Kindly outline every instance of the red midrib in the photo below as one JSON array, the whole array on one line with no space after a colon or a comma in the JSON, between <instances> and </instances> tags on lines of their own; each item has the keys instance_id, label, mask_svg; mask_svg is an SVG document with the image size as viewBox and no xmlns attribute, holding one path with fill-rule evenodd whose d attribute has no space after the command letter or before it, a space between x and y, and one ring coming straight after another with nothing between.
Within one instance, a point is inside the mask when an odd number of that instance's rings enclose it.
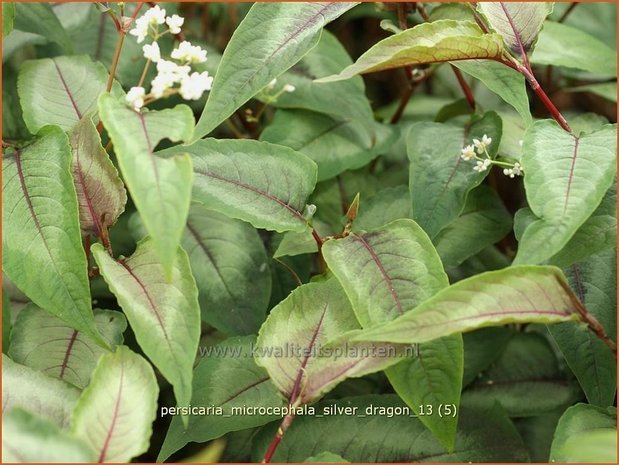
<instances>
[{"instance_id":1,"label":"red midrib","mask_svg":"<svg viewBox=\"0 0 619 465\"><path fill-rule=\"evenodd\" d=\"M77 143L74 149L76 154L76 169L75 171L78 179L77 180L81 186L83 195L86 201L88 211L90 215L95 228L95 233L99 238L102 233L102 226L98 215L93 206L92 199L90 198L88 190L82 171L80 155L81 152L79 142L79 138Z\"/></svg>"},{"instance_id":2,"label":"red midrib","mask_svg":"<svg viewBox=\"0 0 619 465\"><path fill-rule=\"evenodd\" d=\"M61 70L53 58L52 61L66 93L69 98L75 112L77 116L78 120L82 118L82 115L65 80Z\"/></svg>"},{"instance_id":3,"label":"red midrib","mask_svg":"<svg viewBox=\"0 0 619 465\"><path fill-rule=\"evenodd\" d=\"M306 223L306 220L302 214L280 199L269 193L241 182L230 179L214 174L214 173L195 170L196 174L198 174L216 179L221 181L226 182L253 192L261 196L269 199L277 203L293 214L292 215Z\"/></svg>"},{"instance_id":4,"label":"red midrib","mask_svg":"<svg viewBox=\"0 0 619 465\"><path fill-rule=\"evenodd\" d=\"M78 331L74 329L70 338L61 367L61 369L59 377L63 379L65 371L68 365L68 361L70 357L71 352L75 342L78 335Z\"/></svg>"},{"instance_id":5,"label":"red midrib","mask_svg":"<svg viewBox=\"0 0 619 465\"><path fill-rule=\"evenodd\" d=\"M394 301L397 309L400 315L403 315L404 313L401 302L391 280L386 271L381 261L372 248L362 236L354 234L353 237L362 244L371 256L372 259L378 268L383 278L383 280L387 286Z\"/></svg>"},{"instance_id":6,"label":"red midrib","mask_svg":"<svg viewBox=\"0 0 619 465\"><path fill-rule=\"evenodd\" d=\"M220 407L238 397L256 386L269 380L270 379L269 377L265 377L245 387L226 399L218 405Z\"/></svg>"},{"instance_id":7,"label":"red midrib","mask_svg":"<svg viewBox=\"0 0 619 465\"><path fill-rule=\"evenodd\" d=\"M108 430L105 441L102 447L102 449L98 460L99 464L104 462L107 454L107 450L117 421L120 405L122 394L122 389L124 377L124 365L121 365L121 369L120 378L117 396L115 403L113 415L111 424Z\"/></svg>"}]
</instances>

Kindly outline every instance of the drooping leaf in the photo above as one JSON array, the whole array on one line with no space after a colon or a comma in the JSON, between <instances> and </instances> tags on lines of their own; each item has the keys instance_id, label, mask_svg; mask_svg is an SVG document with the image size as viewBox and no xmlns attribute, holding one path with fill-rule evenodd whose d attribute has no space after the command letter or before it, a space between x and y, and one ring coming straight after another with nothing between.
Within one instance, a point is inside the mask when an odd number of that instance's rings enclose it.
<instances>
[{"instance_id":1,"label":"drooping leaf","mask_svg":"<svg viewBox=\"0 0 619 465\"><path fill-rule=\"evenodd\" d=\"M426 430L418 419L408 417L412 412L394 395L369 395L321 402L316 407L318 413L334 406L356 408L356 414L346 415L308 416L300 417L295 420L282 440L273 458L273 462L298 462L313 454L328 451L339 455L350 462L375 462L379 463L402 462L514 462L529 461L526 449L517 431L502 409L498 406L488 409L475 409L463 407L458 413L460 421L454 452L450 453ZM254 442L257 446L253 458L258 462L262 457L278 426L263 429Z\"/></svg>"},{"instance_id":2,"label":"drooping leaf","mask_svg":"<svg viewBox=\"0 0 619 465\"><path fill-rule=\"evenodd\" d=\"M2 71L2 136L4 139L23 140L31 139L33 137L28 130L24 121L21 107L17 93L17 71L8 65L4 65ZM3 6L8 3L2 3Z\"/></svg>"},{"instance_id":3,"label":"drooping leaf","mask_svg":"<svg viewBox=\"0 0 619 465\"><path fill-rule=\"evenodd\" d=\"M602 408L586 404L578 404L569 408L563 415L558 423L551 449L550 462L608 462L613 463L617 462L616 449L617 415L615 407ZM607 447L593 448L589 447L588 441L582 440L585 436L592 434L603 434L607 432L615 438L615 446L607 442ZM574 453L578 453L577 458Z\"/></svg>"},{"instance_id":4,"label":"drooping leaf","mask_svg":"<svg viewBox=\"0 0 619 465\"><path fill-rule=\"evenodd\" d=\"M599 130L586 134L575 136L564 131L554 121L545 120L534 123L525 133L522 162L525 173L524 183L529 206L538 219L528 226L520 240L515 263L540 263L551 257L563 248L579 228L596 209L613 181L616 170L616 125L607 125Z\"/></svg>"},{"instance_id":5,"label":"drooping leaf","mask_svg":"<svg viewBox=\"0 0 619 465\"><path fill-rule=\"evenodd\" d=\"M272 92L278 92L280 88L286 84L292 84L295 88L294 92L285 92L277 98L273 105L279 108L303 109L331 116L337 120L353 120L358 128L357 137L362 146L372 146L376 130L371 107L365 93L365 87L361 77L354 78L346 82L334 83L327 85L315 83L314 79L340 72L345 67L353 63L347 52L334 35L327 30L323 30L318 43L303 59L280 77Z\"/></svg>"},{"instance_id":6,"label":"drooping leaf","mask_svg":"<svg viewBox=\"0 0 619 465\"><path fill-rule=\"evenodd\" d=\"M480 274L456 283L426 300L412 311L386 324L362 332L355 340L383 341L412 344L431 340L453 334L489 326L495 326L512 323L538 322L547 324L578 319L574 298L559 268L544 266L519 266Z\"/></svg>"},{"instance_id":7,"label":"drooping leaf","mask_svg":"<svg viewBox=\"0 0 619 465\"><path fill-rule=\"evenodd\" d=\"M501 56L503 52L502 37L498 34L484 34L476 24L468 21L440 20L430 23L425 23L391 36L377 43L360 57L353 65L349 66L338 74L319 79L318 82L331 82L350 78L356 75L400 67L449 61L476 59L495 59Z\"/></svg>"},{"instance_id":8,"label":"drooping leaf","mask_svg":"<svg viewBox=\"0 0 619 465\"><path fill-rule=\"evenodd\" d=\"M197 298L198 293L186 253L179 246L171 276L171 281L167 281L163 268L158 259L152 239L147 238L140 242L134 254L128 258L122 258L117 261L110 257L100 244L95 244L91 249L103 277L116 297L128 320L141 348L163 375L173 386L176 399L179 405L188 405L191 398L191 384L193 363L196 355L200 332L200 311Z\"/></svg>"},{"instance_id":9,"label":"drooping leaf","mask_svg":"<svg viewBox=\"0 0 619 465\"><path fill-rule=\"evenodd\" d=\"M43 418L39 417L19 408L15 408L8 412L3 412L2 421L2 463L81 463L94 462L96 458L94 453L85 442L61 429L56 425L47 421Z\"/></svg>"},{"instance_id":10,"label":"drooping leaf","mask_svg":"<svg viewBox=\"0 0 619 465\"><path fill-rule=\"evenodd\" d=\"M506 46L513 53L520 55L529 51L534 44L547 16L552 12L554 2L534 2L530 3L520 2L480 2L477 6L478 10L483 14L491 27L502 36Z\"/></svg>"},{"instance_id":11,"label":"drooping leaf","mask_svg":"<svg viewBox=\"0 0 619 465\"><path fill-rule=\"evenodd\" d=\"M255 360L258 365L264 367L279 390L291 402L312 403L347 377L357 377L384 369L400 360L410 347L385 344L356 344L351 341L360 328L346 295L335 278L324 282L309 283L299 287L273 309L262 326L256 343Z\"/></svg>"},{"instance_id":12,"label":"drooping leaf","mask_svg":"<svg viewBox=\"0 0 619 465\"><path fill-rule=\"evenodd\" d=\"M462 395L462 401L468 405L491 406L496 400L503 406L510 416L519 417L533 416L554 411L562 407L564 408L579 398L580 391L575 384L569 382L559 368L557 358L544 336L537 333L518 333L511 337L505 349L497 361L465 390Z\"/></svg>"},{"instance_id":13,"label":"drooping leaf","mask_svg":"<svg viewBox=\"0 0 619 465\"><path fill-rule=\"evenodd\" d=\"M85 441L95 452L98 462L127 462L147 450L152 430L152 424L157 412L157 398L159 390L153 369L143 358L124 346L119 346L114 353L107 354L100 358L89 385L83 392L76 405L71 420L71 431L78 437Z\"/></svg>"},{"instance_id":14,"label":"drooping leaf","mask_svg":"<svg viewBox=\"0 0 619 465\"><path fill-rule=\"evenodd\" d=\"M435 238L436 249L440 256L444 267L448 269L461 264L463 261L502 239L511 229L511 216L496 193L491 188L482 185L473 190L468 194L464 209L459 217L445 227Z\"/></svg>"},{"instance_id":15,"label":"drooping leaf","mask_svg":"<svg viewBox=\"0 0 619 465\"><path fill-rule=\"evenodd\" d=\"M3 40L13 29L13 26L15 14L15 3L3 2L2 5L2 36Z\"/></svg>"},{"instance_id":16,"label":"drooping leaf","mask_svg":"<svg viewBox=\"0 0 619 465\"><path fill-rule=\"evenodd\" d=\"M114 145L119 166L132 198L150 235L153 239L157 253L167 275L169 279L188 213L191 198L192 172L192 162L189 156L181 152L176 156L166 159L153 154L158 142L166 138L174 142L187 141L191 137L194 122L191 109L183 104L167 110L137 112L109 94L103 94L99 100L99 109L101 117Z\"/></svg>"},{"instance_id":17,"label":"drooping leaf","mask_svg":"<svg viewBox=\"0 0 619 465\"><path fill-rule=\"evenodd\" d=\"M346 292L359 322L365 329L390 321L416 307L425 300L448 285L448 279L444 272L438 255L427 236L415 222L409 219L400 219L366 233L354 233L343 239L327 241L323 247L324 258ZM463 351L461 335L422 344L417 355L401 362L386 371L389 379L397 392L413 410L419 414L419 405L459 404L463 364ZM449 449L453 448L457 419L452 417L442 418L422 415L421 420Z\"/></svg>"},{"instance_id":18,"label":"drooping leaf","mask_svg":"<svg viewBox=\"0 0 619 465\"><path fill-rule=\"evenodd\" d=\"M549 326L549 330L578 380L590 403L604 407L612 404L615 397L616 387L617 364L612 352L601 340L585 327L563 323ZM585 261L574 263L564 270L571 287L588 311L604 328L613 340L617 323L617 298L616 249L611 249L589 257Z\"/></svg>"},{"instance_id":19,"label":"drooping leaf","mask_svg":"<svg viewBox=\"0 0 619 465\"><path fill-rule=\"evenodd\" d=\"M208 134L272 80L280 75L296 63L316 45L320 38L320 32L325 25L353 7L357 3L320 2L312 3L255 3L236 29L225 50L213 83L213 87L195 131L194 141Z\"/></svg>"},{"instance_id":20,"label":"drooping leaf","mask_svg":"<svg viewBox=\"0 0 619 465\"><path fill-rule=\"evenodd\" d=\"M116 169L102 146L99 134L90 116L86 115L79 121L71 132L69 138L73 153L72 170L79 204L80 226L83 233L90 233L100 237L106 233L108 228L113 225L124 210L127 199L126 191Z\"/></svg>"},{"instance_id":21,"label":"drooping leaf","mask_svg":"<svg viewBox=\"0 0 619 465\"><path fill-rule=\"evenodd\" d=\"M302 110L278 110L272 122L261 135L261 140L289 147L306 155L317 163L318 169L318 181L331 178L345 171L362 167L382 153L386 148L392 144L397 136L397 132L391 127L378 123L373 123L374 140L364 143L365 136L368 132L352 115L348 118L342 119L335 119L325 115Z\"/></svg>"},{"instance_id":22,"label":"drooping leaf","mask_svg":"<svg viewBox=\"0 0 619 465\"><path fill-rule=\"evenodd\" d=\"M230 217L246 221L258 228L263 228L280 232L291 230L301 232L308 228L307 221L303 215L307 198L314 188L316 180L316 165L304 155L282 146L250 140L225 140L208 139L198 141L188 146L176 147L159 153L163 156L171 156L181 151L191 154L195 178L192 199L204 204L207 208L218 211Z\"/></svg>"},{"instance_id":23,"label":"drooping leaf","mask_svg":"<svg viewBox=\"0 0 619 465\"><path fill-rule=\"evenodd\" d=\"M25 121L29 130L34 133L47 124L56 124L66 131L70 130L88 113L96 110L98 97L105 90L108 77L108 73L104 66L99 63L95 63L87 56L61 56L53 58L45 58L26 62L20 68L18 79L18 91ZM121 91L119 87L115 87L115 95L120 95Z\"/></svg>"},{"instance_id":24,"label":"drooping leaf","mask_svg":"<svg viewBox=\"0 0 619 465\"><path fill-rule=\"evenodd\" d=\"M78 219L78 205L70 169L71 151L67 136L57 127L51 126L40 130L37 140L22 149L4 155L2 159L3 173L3 270L19 288L37 305L60 318L74 328L92 337L105 348L106 343L96 331L91 306L86 257L82 245Z\"/></svg>"},{"instance_id":25,"label":"drooping leaf","mask_svg":"<svg viewBox=\"0 0 619 465\"><path fill-rule=\"evenodd\" d=\"M435 237L442 229L458 217L465 205L467 193L482 182L487 173L473 171L474 161L464 161L461 157L461 151L464 146L471 144L473 139L481 139L484 133L493 139L487 151L493 159L496 155L502 134L501 121L496 113L488 112L481 118L474 116L471 123L464 128L442 123L420 122L412 125L407 137L407 150L410 163L410 172L409 183L412 200L413 218L431 238Z\"/></svg>"},{"instance_id":26,"label":"drooping leaf","mask_svg":"<svg viewBox=\"0 0 619 465\"><path fill-rule=\"evenodd\" d=\"M63 48L65 52L72 52L73 45L59 20L53 11L50 4L44 3L27 3L15 2L15 14L13 26L15 29L29 33L34 33L39 34L58 44Z\"/></svg>"},{"instance_id":27,"label":"drooping leaf","mask_svg":"<svg viewBox=\"0 0 619 465\"><path fill-rule=\"evenodd\" d=\"M615 247L617 243L617 215L616 211L617 199L617 190L614 183L604 196L601 203L593 213L577 231L567 244L555 255L549 260L553 265L565 268L577 261L583 260L589 256Z\"/></svg>"},{"instance_id":28,"label":"drooping leaf","mask_svg":"<svg viewBox=\"0 0 619 465\"><path fill-rule=\"evenodd\" d=\"M19 314L14 326L10 354L14 361L42 372L50 376L64 380L82 389L88 384L92 372L100 356L108 352L98 346L89 338L57 318L45 312L32 304L28 304ZM122 343L122 335L127 325L125 318L122 313L108 310L96 310L94 313L96 326L102 336L112 347Z\"/></svg>"},{"instance_id":29,"label":"drooping leaf","mask_svg":"<svg viewBox=\"0 0 619 465\"><path fill-rule=\"evenodd\" d=\"M583 70L604 77L617 77L616 52L603 42L577 27L555 22L547 22L541 32L538 43L531 57L530 61L535 64L561 66Z\"/></svg>"},{"instance_id":30,"label":"drooping leaf","mask_svg":"<svg viewBox=\"0 0 619 465\"><path fill-rule=\"evenodd\" d=\"M199 363L194 371L192 398L191 405L206 407L220 407L222 411L221 415L190 415L188 429L184 428L178 416L174 416L157 460L162 461L189 442L205 442L221 436L226 433L263 425L279 417L272 415L255 415L242 412L242 407L271 407L282 406L284 402L265 370L255 364L252 351L255 347L255 338L251 336L230 338L214 347L205 347Z\"/></svg>"},{"instance_id":31,"label":"drooping leaf","mask_svg":"<svg viewBox=\"0 0 619 465\"><path fill-rule=\"evenodd\" d=\"M248 224L241 221L229 218L217 212L208 210L201 205L195 204L191 206L181 244L187 252L199 292L199 299L203 320L228 334L255 334L266 317L266 312L269 301L271 285L271 277L264 246L256 230Z\"/></svg>"},{"instance_id":32,"label":"drooping leaf","mask_svg":"<svg viewBox=\"0 0 619 465\"><path fill-rule=\"evenodd\" d=\"M7 356L2 353L2 380L3 416L15 408L20 408L45 418L64 429L69 426L72 410L80 394L79 390L66 382L49 377L33 369L14 362Z\"/></svg>"},{"instance_id":33,"label":"drooping leaf","mask_svg":"<svg viewBox=\"0 0 619 465\"><path fill-rule=\"evenodd\" d=\"M468 60L451 63L461 70L479 80L516 110L521 117L526 127L532 122L532 118L529 106L529 101L523 75L512 69L500 63L489 60Z\"/></svg>"}]
</instances>

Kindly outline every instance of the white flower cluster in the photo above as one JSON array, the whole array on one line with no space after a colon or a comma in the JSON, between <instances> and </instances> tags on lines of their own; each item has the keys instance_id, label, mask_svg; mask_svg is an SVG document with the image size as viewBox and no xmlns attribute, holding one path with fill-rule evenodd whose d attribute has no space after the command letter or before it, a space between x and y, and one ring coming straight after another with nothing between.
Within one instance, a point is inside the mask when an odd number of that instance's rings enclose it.
<instances>
[{"instance_id":1,"label":"white flower cluster","mask_svg":"<svg viewBox=\"0 0 619 465\"><path fill-rule=\"evenodd\" d=\"M511 178L523 175L523 170L520 163L511 164L504 162L492 160L488 152L488 148L492 142L492 138L484 134L481 140L477 139L473 139L473 144L465 146L461 151L461 158L466 161L476 160L476 164L473 168L473 170L480 173L488 170L491 165L495 164L499 166L504 166L503 173Z\"/></svg>"},{"instance_id":2,"label":"white flower cluster","mask_svg":"<svg viewBox=\"0 0 619 465\"><path fill-rule=\"evenodd\" d=\"M181 42L178 47L172 50L169 61L163 58L157 40L166 33L179 34L185 19L177 15L167 16L165 10L156 5L148 10L145 14L135 20L135 27L128 32L137 38L137 42L142 43L146 37L152 37L152 43L143 45L143 55L148 60L147 65L152 62L156 64L157 75L151 82L151 92L147 95L144 88L140 86L131 88L126 97L127 102L137 111L143 106L146 100L151 100L178 93L186 100L199 100L205 91L211 90L213 79L207 71L191 73L191 65L205 62L207 58L207 51L186 41ZM158 26L167 24L167 29L161 32ZM180 87L173 87L178 83Z\"/></svg>"}]
</instances>

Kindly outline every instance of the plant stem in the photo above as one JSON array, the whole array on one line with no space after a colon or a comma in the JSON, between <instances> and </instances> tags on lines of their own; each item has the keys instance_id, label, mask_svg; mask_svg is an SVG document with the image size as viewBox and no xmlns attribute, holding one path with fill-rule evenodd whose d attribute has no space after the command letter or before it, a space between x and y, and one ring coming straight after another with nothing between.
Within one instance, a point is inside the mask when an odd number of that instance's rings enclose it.
<instances>
[{"instance_id":1,"label":"plant stem","mask_svg":"<svg viewBox=\"0 0 619 465\"><path fill-rule=\"evenodd\" d=\"M269 463L271 460L275 452L285 433L292 423L295 418L293 414L288 414L282 421L275 436L274 437L269 446L261 463Z\"/></svg>"},{"instance_id":2,"label":"plant stem","mask_svg":"<svg viewBox=\"0 0 619 465\"><path fill-rule=\"evenodd\" d=\"M116 46L113 57L106 87L106 92L110 93L115 77L117 68L121 53L125 35L125 33L121 30L119 32Z\"/></svg>"},{"instance_id":3,"label":"plant stem","mask_svg":"<svg viewBox=\"0 0 619 465\"><path fill-rule=\"evenodd\" d=\"M571 5L570 5L559 19L557 22L562 23L563 23L575 8L578 4L578 2L572 2Z\"/></svg>"},{"instance_id":4,"label":"plant stem","mask_svg":"<svg viewBox=\"0 0 619 465\"><path fill-rule=\"evenodd\" d=\"M150 59L147 59L138 83L137 85L138 87L142 87L148 71L151 61Z\"/></svg>"}]
</instances>

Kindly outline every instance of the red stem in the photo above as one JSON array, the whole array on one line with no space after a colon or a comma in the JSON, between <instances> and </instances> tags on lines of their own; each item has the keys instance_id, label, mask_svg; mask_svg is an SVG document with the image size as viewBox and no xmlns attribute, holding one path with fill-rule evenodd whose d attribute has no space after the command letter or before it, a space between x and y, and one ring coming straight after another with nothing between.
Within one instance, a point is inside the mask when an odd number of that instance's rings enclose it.
<instances>
[{"instance_id":1,"label":"red stem","mask_svg":"<svg viewBox=\"0 0 619 465\"><path fill-rule=\"evenodd\" d=\"M270 444L268 448L262 461L262 463L269 463L271 460L275 452L285 433L290 426L294 419L294 415L290 414L283 418L283 420L276 434Z\"/></svg>"}]
</instances>

